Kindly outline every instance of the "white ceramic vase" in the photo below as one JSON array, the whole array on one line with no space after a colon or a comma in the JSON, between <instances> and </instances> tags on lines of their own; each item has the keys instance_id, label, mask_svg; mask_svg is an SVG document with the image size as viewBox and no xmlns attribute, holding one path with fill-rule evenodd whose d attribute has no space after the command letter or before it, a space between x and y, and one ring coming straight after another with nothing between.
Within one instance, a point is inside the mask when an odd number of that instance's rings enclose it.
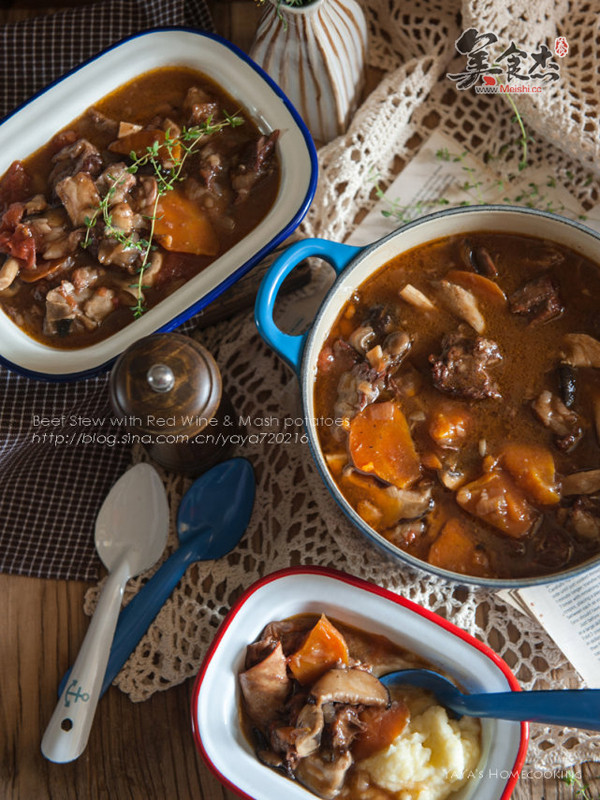
<instances>
[{"instance_id":1,"label":"white ceramic vase","mask_svg":"<svg viewBox=\"0 0 600 800\"><path fill-rule=\"evenodd\" d=\"M250 55L275 81L294 104L308 126L313 138L324 143L344 132L359 101L362 88L366 55L367 32L364 14L357 0L316 0L304 6L289 6L283 1L268 0L259 24Z\"/></svg>"}]
</instances>

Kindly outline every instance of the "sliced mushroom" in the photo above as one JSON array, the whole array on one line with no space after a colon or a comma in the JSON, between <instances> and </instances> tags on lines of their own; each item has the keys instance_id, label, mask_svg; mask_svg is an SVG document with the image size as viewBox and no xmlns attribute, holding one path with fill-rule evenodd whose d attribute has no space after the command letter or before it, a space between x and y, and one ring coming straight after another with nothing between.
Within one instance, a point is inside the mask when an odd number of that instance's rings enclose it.
<instances>
[{"instance_id":1,"label":"sliced mushroom","mask_svg":"<svg viewBox=\"0 0 600 800\"><path fill-rule=\"evenodd\" d=\"M388 689L371 673L360 669L331 669L322 676L313 686L311 690L311 695L319 705L330 702L354 705L381 706L388 706L390 701Z\"/></svg>"},{"instance_id":2,"label":"sliced mushroom","mask_svg":"<svg viewBox=\"0 0 600 800\"><path fill-rule=\"evenodd\" d=\"M541 422L557 436L555 443L558 448L567 452L573 449L584 433L579 415L566 407L559 397L545 389L532 403L533 410Z\"/></svg>"},{"instance_id":3,"label":"sliced mushroom","mask_svg":"<svg viewBox=\"0 0 600 800\"><path fill-rule=\"evenodd\" d=\"M565 335L564 339L565 345L565 349L563 353L563 359L566 363L576 367L592 367L596 368L600 367L600 342L587 334L577 333Z\"/></svg>"},{"instance_id":4,"label":"sliced mushroom","mask_svg":"<svg viewBox=\"0 0 600 800\"><path fill-rule=\"evenodd\" d=\"M398 521L403 520L412 520L417 519L423 516L430 510L432 503L432 486L429 484L424 484L420 488L410 489L403 489L393 486L387 487L387 492L397 505Z\"/></svg>"},{"instance_id":5,"label":"sliced mushroom","mask_svg":"<svg viewBox=\"0 0 600 800\"><path fill-rule=\"evenodd\" d=\"M350 336L348 340L350 345L358 352L362 354L366 353L369 347L370 343L373 339L375 335L372 327L364 325L355 329Z\"/></svg>"},{"instance_id":6,"label":"sliced mushroom","mask_svg":"<svg viewBox=\"0 0 600 800\"><path fill-rule=\"evenodd\" d=\"M294 737L296 750L298 757L304 758L312 754L319 748L324 724L323 710L321 706L313 704L307 704L301 709L296 722L296 729Z\"/></svg>"},{"instance_id":7,"label":"sliced mushroom","mask_svg":"<svg viewBox=\"0 0 600 800\"><path fill-rule=\"evenodd\" d=\"M19 261L13 257L8 257L0 269L0 291L2 291L9 288L19 273L20 267Z\"/></svg>"},{"instance_id":8,"label":"sliced mushroom","mask_svg":"<svg viewBox=\"0 0 600 800\"><path fill-rule=\"evenodd\" d=\"M409 304L415 307L426 311L435 310L435 305L427 296L411 284L407 284L399 293L402 298Z\"/></svg>"},{"instance_id":9,"label":"sliced mushroom","mask_svg":"<svg viewBox=\"0 0 600 800\"><path fill-rule=\"evenodd\" d=\"M272 652L262 661L239 675L240 684L249 716L264 728L276 717L281 706L287 698L291 685L291 681L287 674L286 661L280 641Z\"/></svg>"},{"instance_id":10,"label":"sliced mushroom","mask_svg":"<svg viewBox=\"0 0 600 800\"><path fill-rule=\"evenodd\" d=\"M325 800L331 800L337 796L342 788L346 774L353 762L352 756L347 751L334 760L325 760L315 753L301 760L295 772L296 778L311 791Z\"/></svg>"},{"instance_id":11,"label":"sliced mushroom","mask_svg":"<svg viewBox=\"0 0 600 800\"><path fill-rule=\"evenodd\" d=\"M470 259L473 267L476 272L487 277L493 277L497 275L498 271L495 264L487 250L483 247L475 247L471 252L471 257Z\"/></svg>"},{"instance_id":12,"label":"sliced mushroom","mask_svg":"<svg viewBox=\"0 0 600 800\"><path fill-rule=\"evenodd\" d=\"M412 343L409 334L404 331L397 331L389 334L385 339L383 343L383 350L396 360L397 359L403 359L409 352ZM399 362L395 361L395 365Z\"/></svg>"},{"instance_id":13,"label":"sliced mushroom","mask_svg":"<svg viewBox=\"0 0 600 800\"><path fill-rule=\"evenodd\" d=\"M590 495L600 491L600 469L592 469L574 473L565 477L562 482L562 496L579 495Z\"/></svg>"},{"instance_id":14,"label":"sliced mushroom","mask_svg":"<svg viewBox=\"0 0 600 800\"><path fill-rule=\"evenodd\" d=\"M45 196L42 194L37 194L24 203L24 214L29 215L39 213L45 210L48 206Z\"/></svg>"},{"instance_id":15,"label":"sliced mushroom","mask_svg":"<svg viewBox=\"0 0 600 800\"><path fill-rule=\"evenodd\" d=\"M441 296L444 303L454 314L465 321L472 326L477 333L482 334L486 327L484 319L480 311L475 297L473 293L461 287L446 280L442 280L438 284L441 290Z\"/></svg>"}]
</instances>

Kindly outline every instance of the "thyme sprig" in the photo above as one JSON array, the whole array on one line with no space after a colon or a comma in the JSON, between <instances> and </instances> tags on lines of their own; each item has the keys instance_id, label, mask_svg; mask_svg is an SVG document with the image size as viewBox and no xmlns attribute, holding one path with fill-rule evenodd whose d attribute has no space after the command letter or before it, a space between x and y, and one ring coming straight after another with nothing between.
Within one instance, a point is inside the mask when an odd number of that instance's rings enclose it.
<instances>
[{"instance_id":1,"label":"thyme sprig","mask_svg":"<svg viewBox=\"0 0 600 800\"><path fill-rule=\"evenodd\" d=\"M573 769L569 769L561 778L561 781L567 785L573 787L575 797L584 800L599 800L600 796L598 794L594 797L589 785L584 783L582 779L578 776L576 774Z\"/></svg>"},{"instance_id":2,"label":"thyme sprig","mask_svg":"<svg viewBox=\"0 0 600 800\"><path fill-rule=\"evenodd\" d=\"M176 184L184 179L183 169L186 161L197 148L203 139L227 127L238 127L244 123L243 117L223 112L224 119L213 123L212 116L200 124L189 127L183 127L177 135L173 135L167 130L162 141L155 140L140 156L133 150L129 155L132 162L125 170L130 174L136 174L142 167L151 166L157 185L157 192L151 214L146 218L151 222L148 238L140 237L136 234L126 234L119 228L114 225L111 210L111 202L117 190L124 183L124 175L107 176L112 182L91 216L85 218L84 222L86 231L81 247L87 248L91 241L91 233L101 218L105 232L109 238L116 240L125 249L137 249L141 254L141 263L137 270L137 282L131 286L136 289L137 302L133 309L134 318L140 317L145 311L143 296L143 279L152 252L155 248L153 240L160 198L175 188ZM168 155L168 160L163 157L164 150ZM171 164L167 168L165 162Z\"/></svg>"},{"instance_id":3,"label":"thyme sprig","mask_svg":"<svg viewBox=\"0 0 600 800\"><path fill-rule=\"evenodd\" d=\"M454 187L461 190L469 196L469 200L463 200L455 204L461 206L481 205L486 204L485 193L492 189L499 193L506 193L493 202L505 204L516 204L560 214L566 212L582 221L588 220L589 216L566 206L561 202L557 202L551 198L551 194L548 190L556 187L557 179L549 175L541 182L530 181L526 186L521 185L515 193L511 188L511 176L504 178L486 177L482 180L476 180L476 168L464 164L460 167L466 174L465 181L457 178ZM411 204L402 204L398 198L391 201L378 183L378 175L371 173L370 178L373 182L376 197L387 206L381 211L382 216L395 219L403 225L430 211L451 205L451 201L445 197L417 201ZM457 164L465 161L469 152L454 153L445 147L438 150L435 155L437 160Z\"/></svg>"}]
</instances>

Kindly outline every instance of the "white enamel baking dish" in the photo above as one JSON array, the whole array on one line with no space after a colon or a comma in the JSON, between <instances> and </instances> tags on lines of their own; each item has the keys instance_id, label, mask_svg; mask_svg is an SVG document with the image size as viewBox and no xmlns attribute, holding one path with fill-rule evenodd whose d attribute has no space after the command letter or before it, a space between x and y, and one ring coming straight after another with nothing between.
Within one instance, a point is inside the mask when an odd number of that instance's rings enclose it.
<instances>
[{"instance_id":1,"label":"white enamel baking dish","mask_svg":"<svg viewBox=\"0 0 600 800\"><path fill-rule=\"evenodd\" d=\"M263 131L281 129L278 147L281 169L279 192L271 210L263 221L242 240L201 273L130 325L101 342L79 350L58 350L39 343L20 330L4 313L0 312L0 359L7 367L32 377L53 380L66 380L85 377L98 372L135 341L158 330L172 330L206 305L249 270L293 231L306 213L315 191L317 174L316 152L308 131L295 109L272 80L237 47L217 36L189 29L176 28L145 32L126 39L93 58L49 86L10 115L0 125L0 176L14 160L23 159L41 147L57 132L110 92L142 73L161 66L182 65L197 69L212 78L249 112Z\"/></svg>"}]
</instances>

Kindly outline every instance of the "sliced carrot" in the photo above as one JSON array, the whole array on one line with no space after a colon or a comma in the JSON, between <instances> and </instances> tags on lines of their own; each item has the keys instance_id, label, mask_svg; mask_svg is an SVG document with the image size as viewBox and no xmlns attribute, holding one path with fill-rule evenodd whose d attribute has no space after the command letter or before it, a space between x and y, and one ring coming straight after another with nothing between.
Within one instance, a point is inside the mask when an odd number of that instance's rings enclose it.
<instances>
[{"instance_id":1,"label":"sliced carrot","mask_svg":"<svg viewBox=\"0 0 600 800\"><path fill-rule=\"evenodd\" d=\"M172 190L160 197L157 206L157 215L154 228L154 236L165 249L171 251L213 256L219 252L219 241L211 223L205 212L179 190Z\"/></svg>"},{"instance_id":2,"label":"sliced carrot","mask_svg":"<svg viewBox=\"0 0 600 800\"><path fill-rule=\"evenodd\" d=\"M64 258L55 259L46 261L41 258L32 269L21 269L19 277L23 282L32 283L42 279L62 269L67 269L73 262Z\"/></svg>"},{"instance_id":3,"label":"sliced carrot","mask_svg":"<svg viewBox=\"0 0 600 800\"><path fill-rule=\"evenodd\" d=\"M443 448L455 448L459 447L467 435L470 424L470 416L466 408L456 403L444 402L432 411L429 422L428 431L434 442Z\"/></svg>"},{"instance_id":4,"label":"sliced carrot","mask_svg":"<svg viewBox=\"0 0 600 800\"><path fill-rule=\"evenodd\" d=\"M349 653L347 644L343 636L327 618L323 613L316 625L311 629L299 650L288 658L288 665L297 681L304 685L311 684L327 671L335 666L347 665L349 660Z\"/></svg>"},{"instance_id":5,"label":"sliced carrot","mask_svg":"<svg viewBox=\"0 0 600 800\"><path fill-rule=\"evenodd\" d=\"M179 143L175 142L170 148L165 145L167 137L165 131L159 129L153 130L144 129L124 136L114 141L109 145L108 149L113 152L129 156L131 153L135 153L135 158L140 158L148 154L148 153L157 143L158 147L157 155L162 164L173 163L181 158L181 147Z\"/></svg>"},{"instance_id":6,"label":"sliced carrot","mask_svg":"<svg viewBox=\"0 0 600 800\"><path fill-rule=\"evenodd\" d=\"M356 762L365 759L389 747L404 730L409 720L409 710L405 703L395 700L388 709L368 707L361 712L360 720L366 727L360 732L352 745L352 754Z\"/></svg>"},{"instance_id":7,"label":"sliced carrot","mask_svg":"<svg viewBox=\"0 0 600 800\"><path fill-rule=\"evenodd\" d=\"M433 470L438 470L442 468L443 464L438 455L433 452L425 452L422 457L422 464L427 468Z\"/></svg>"},{"instance_id":8,"label":"sliced carrot","mask_svg":"<svg viewBox=\"0 0 600 800\"><path fill-rule=\"evenodd\" d=\"M450 270L445 277L450 281L462 287L471 291L476 295L483 299L487 299L499 305L504 305L507 299L506 296L498 284L482 275L472 272L460 270Z\"/></svg>"},{"instance_id":9,"label":"sliced carrot","mask_svg":"<svg viewBox=\"0 0 600 800\"><path fill-rule=\"evenodd\" d=\"M452 518L446 522L438 536L432 544L429 551L428 562L434 566L463 574L479 576L490 576L490 571L488 559L483 549L477 547L474 538L458 519Z\"/></svg>"},{"instance_id":10,"label":"sliced carrot","mask_svg":"<svg viewBox=\"0 0 600 800\"><path fill-rule=\"evenodd\" d=\"M400 488L407 488L420 478L420 461L414 446L406 419L400 408L394 402L388 401L369 405L356 415L350 423L349 448L354 465L358 468Z\"/></svg>"},{"instance_id":11,"label":"sliced carrot","mask_svg":"<svg viewBox=\"0 0 600 800\"><path fill-rule=\"evenodd\" d=\"M481 519L513 538L521 538L529 532L537 516L535 509L531 506L522 490L514 484L509 476L501 470L492 470L476 480L461 487L456 494L457 503L468 512Z\"/></svg>"},{"instance_id":12,"label":"sliced carrot","mask_svg":"<svg viewBox=\"0 0 600 800\"><path fill-rule=\"evenodd\" d=\"M555 467L553 455L549 450L541 446L530 444L509 443L504 445L499 455L499 462L511 475L518 486L535 502L545 505L555 504L560 501L560 494L555 475Z\"/></svg>"}]
</instances>

